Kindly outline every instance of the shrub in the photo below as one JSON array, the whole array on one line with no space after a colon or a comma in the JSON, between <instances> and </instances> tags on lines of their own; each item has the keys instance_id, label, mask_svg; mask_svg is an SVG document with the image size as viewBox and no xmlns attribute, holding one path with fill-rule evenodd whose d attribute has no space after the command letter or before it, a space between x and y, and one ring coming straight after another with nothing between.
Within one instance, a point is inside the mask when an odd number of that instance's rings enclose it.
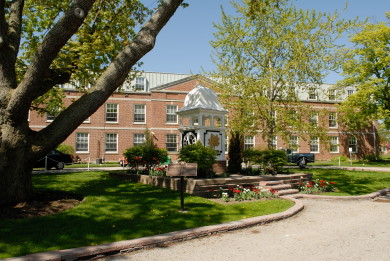
<instances>
[{"instance_id":1,"label":"shrub","mask_svg":"<svg viewBox=\"0 0 390 261\"><path fill-rule=\"evenodd\" d=\"M266 151L262 151L262 159L261 164L263 168L264 173L269 174L275 175L279 172L281 172L283 166L287 164L287 155L285 151L279 150L264 150Z\"/></svg>"},{"instance_id":2,"label":"shrub","mask_svg":"<svg viewBox=\"0 0 390 261\"><path fill-rule=\"evenodd\" d=\"M275 175L282 170L282 166L284 166L287 162L287 155L285 151L277 150L266 150L262 151L258 150L248 149L249 150L245 150L243 154L246 161L261 165L262 169L265 174L271 174Z\"/></svg>"},{"instance_id":3,"label":"shrub","mask_svg":"<svg viewBox=\"0 0 390 261\"><path fill-rule=\"evenodd\" d=\"M347 161L347 157L343 155L341 156L337 156L332 158L331 161L334 162L338 162L340 158L341 163L342 162L343 162Z\"/></svg>"},{"instance_id":4,"label":"shrub","mask_svg":"<svg viewBox=\"0 0 390 261\"><path fill-rule=\"evenodd\" d=\"M378 155L374 154L368 154L363 156L363 160L369 162L377 162L381 161L380 157Z\"/></svg>"},{"instance_id":5,"label":"shrub","mask_svg":"<svg viewBox=\"0 0 390 261\"><path fill-rule=\"evenodd\" d=\"M163 162L166 162L168 158L168 154L166 150L157 148L154 144L149 142L145 142L144 144L134 147L128 148L123 154L126 158L128 162L130 168L137 170L141 166L145 167L144 173L151 174L150 171Z\"/></svg>"},{"instance_id":6,"label":"shrub","mask_svg":"<svg viewBox=\"0 0 390 261\"><path fill-rule=\"evenodd\" d=\"M216 162L216 158L217 154L212 148L203 146L199 141L194 144L185 146L180 149L179 153L179 157L180 161L183 161L189 163L198 163L198 177L205 178L213 174L212 168L212 164Z\"/></svg>"},{"instance_id":7,"label":"shrub","mask_svg":"<svg viewBox=\"0 0 390 261\"><path fill-rule=\"evenodd\" d=\"M73 160L74 154L74 150L73 146L64 144L60 144L56 149L61 152L63 153L70 154Z\"/></svg>"}]
</instances>

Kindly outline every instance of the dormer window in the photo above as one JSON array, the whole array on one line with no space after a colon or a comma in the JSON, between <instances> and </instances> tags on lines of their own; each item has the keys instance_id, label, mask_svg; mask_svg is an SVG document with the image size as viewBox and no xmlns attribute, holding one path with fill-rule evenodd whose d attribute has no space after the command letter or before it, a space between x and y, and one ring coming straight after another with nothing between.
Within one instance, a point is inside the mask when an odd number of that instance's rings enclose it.
<instances>
[{"instance_id":1,"label":"dormer window","mask_svg":"<svg viewBox=\"0 0 390 261\"><path fill-rule=\"evenodd\" d=\"M135 80L135 90L138 91L146 91L146 81L145 77L136 77Z\"/></svg>"}]
</instances>

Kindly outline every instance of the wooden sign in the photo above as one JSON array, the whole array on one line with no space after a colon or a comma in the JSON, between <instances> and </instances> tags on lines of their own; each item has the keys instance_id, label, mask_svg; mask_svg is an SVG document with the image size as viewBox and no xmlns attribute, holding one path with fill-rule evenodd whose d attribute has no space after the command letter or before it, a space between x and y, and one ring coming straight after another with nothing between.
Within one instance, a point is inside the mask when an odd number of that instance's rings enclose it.
<instances>
[{"instance_id":1,"label":"wooden sign","mask_svg":"<svg viewBox=\"0 0 390 261\"><path fill-rule=\"evenodd\" d=\"M166 176L179 176L177 177L184 176L197 176L197 163L173 163L168 165Z\"/></svg>"}]
</instances>

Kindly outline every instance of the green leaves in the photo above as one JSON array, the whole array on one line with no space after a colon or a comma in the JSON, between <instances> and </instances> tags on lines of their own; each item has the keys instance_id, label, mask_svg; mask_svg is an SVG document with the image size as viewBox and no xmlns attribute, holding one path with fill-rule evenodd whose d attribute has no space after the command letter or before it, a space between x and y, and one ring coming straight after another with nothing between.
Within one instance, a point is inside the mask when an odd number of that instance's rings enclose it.
<instances>
[{"instance_id":1,"label":"green leaves","mask_svg":"<svg viewBox=\"0 0 390 261\"><path fill-rule=\"evenodd\" d=\"M349 122L356 123L351 127L360 127L369 125L374 120L384 120L386 126L390 129L390 27L383 22L378 24L368 24L359 32L352 36L350 40L354 44L354 48L348 48L341 50L345 61L343 64L343 74L345 78L337 84L340 86L352 86L356 87L357 91L354 95L349 96L347 100L340 106L340 110L343 114L345 119Z\"/></svg>"},{"instance_id":2,"label":"green leaves","mask_svg":"<svg viewBox=\"0 0 390 261\"><path fill-rule=\"evenodd\" d=\"M295 93L307 90L313 85L322 83L326 71L334 69L337 65L337 61L333 62L336 48L335 40L346 30L355 26L355 21L347 21L340 19L338 13L331 14L298 9L284 1L269 0L271 1L247 1L232 4L238 10L234 16L224 14L221 23L216 25L215 39L211 43L215 51L213 60L217 67L216 71L210 74L219 80L217 88L225 108L235 112L230 118L229 125L230 130L250 132L254 132L260 129L265 140L278 135L288 139L292 131L307 135L307 130L316 132L316 137L321 128L307 125L304 117L309 114L307 106L303 105ZM289 109L296 111L298 117L290 117Z\"/></svg>"}]
</instances>

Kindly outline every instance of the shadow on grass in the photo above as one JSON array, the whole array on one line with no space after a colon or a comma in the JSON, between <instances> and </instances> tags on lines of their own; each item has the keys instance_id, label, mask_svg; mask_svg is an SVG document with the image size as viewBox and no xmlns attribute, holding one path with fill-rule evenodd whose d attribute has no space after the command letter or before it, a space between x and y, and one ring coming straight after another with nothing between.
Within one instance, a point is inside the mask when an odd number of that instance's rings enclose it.
<instances>
[{"instance_id":1,"label":"shadow on grass","mask_svg":"<svg viewBox=\"0 0 390 261\"><path fill-rule=\"evenodd\" d=\"M351 195L362 195L371 193L385 188L390 187L390 173L379 172L357 171L352 171L333 169L310 169L310 172L314 174L313 179L323 179L328 181L332 181L336 183L336 187L339 191L347 193Z\"/></svg>"},{"instance_id":2,"label":"shadow on grass","mask_svg":"<svg viewBox=\"0 0 390 261\"><path fill-rule=\"evenodd\" d=\"M5 219L0 221L0 258L25 255L38 252L86 246L142 237L207 225L215 224L240 219L247 216L263 215L253 204L248 207L228 206L214 203L206 199L187 195L185 199L185 207L190 211L185 213L179 212L180 204L179 192L170 190L112 178L107 173L97 172L81 172L83 173L37 175L32 178L36 189L44 189L61 190L81 194L85 196L83 203L67 211L50 216L13 220ZM283 204L281 211L289 208L288 204Z\"/></svg>"}]
</instances>

